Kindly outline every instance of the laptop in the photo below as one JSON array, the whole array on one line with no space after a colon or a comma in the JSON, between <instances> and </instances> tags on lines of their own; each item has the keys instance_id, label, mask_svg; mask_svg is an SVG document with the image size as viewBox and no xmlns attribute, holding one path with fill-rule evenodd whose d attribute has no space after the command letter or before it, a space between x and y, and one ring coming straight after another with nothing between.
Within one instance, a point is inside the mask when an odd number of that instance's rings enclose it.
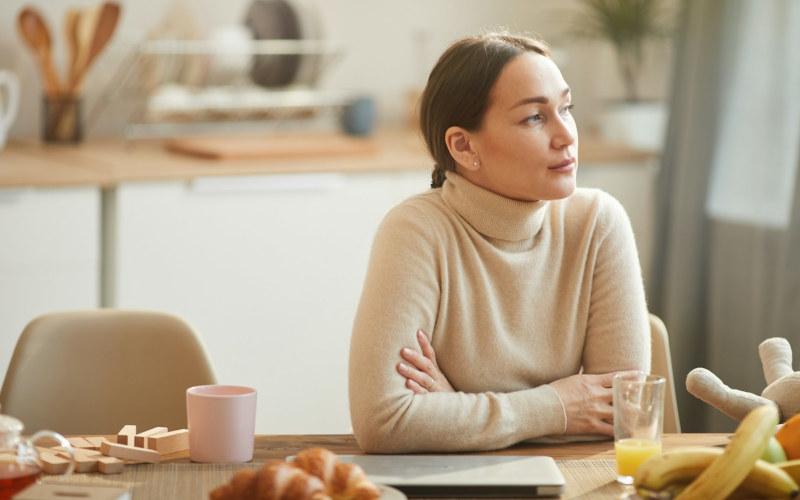
<instances>
[{"instance_id":1,"label":"laptop","mask_svg":"<svg viewBox=\"0 0 800 500\"><path fill-rule=\"evenodd\" d=\"M438 497L527 497L531 498L560 496L563 492L565 481L553 458L543 456L436 455L340 455L340 460L358 464L364 469L370 480L397 488L409 496Z\"/></svg>"}]
</instances>

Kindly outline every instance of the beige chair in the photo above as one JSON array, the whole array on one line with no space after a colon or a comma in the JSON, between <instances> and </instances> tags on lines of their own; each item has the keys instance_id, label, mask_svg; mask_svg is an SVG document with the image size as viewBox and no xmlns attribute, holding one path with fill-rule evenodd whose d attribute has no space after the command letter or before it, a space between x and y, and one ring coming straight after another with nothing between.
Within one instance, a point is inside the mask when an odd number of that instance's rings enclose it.
<instances>
[{"instance_id":1,"label":"beige chair","mask_svg":"<svg viewBox=\"0 0 800 500\"><path fill-rule=\"evenodd\" d=\"M676 394L669 345L669 340L666 328L661 319L650 313L651 347L652 345L651 373L665 377L667 384L664 403L664 425L663 430L667 433L680 433L681 429L678 411Z\"/></svg>"},{"instance_id":2,"label":"beige chair","mask_svg":"<svg viewBox=\"0 0 800 500\"><path fill-rule=\"evenodd\" d=\"M18 340L0 394L2 412L19 418L30 432L45 428L66 434L115 434L124 424L134 424L143 429L160 426L176 429L186 427L185 391L189 386L215 383L215 376L203 346L191 328L181 320L171 315L156 312L107 310L63 312L42 315L28 324Z\"/></svg>"}]
</instances>

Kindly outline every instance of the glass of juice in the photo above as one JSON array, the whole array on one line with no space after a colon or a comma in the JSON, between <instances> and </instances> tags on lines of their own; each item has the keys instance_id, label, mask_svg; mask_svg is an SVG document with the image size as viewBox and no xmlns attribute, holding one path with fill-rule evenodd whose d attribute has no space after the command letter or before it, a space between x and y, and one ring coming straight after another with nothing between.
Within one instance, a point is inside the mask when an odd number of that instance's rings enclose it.
<instances>
[{"instance_id":1,"label":"glass of juice","mask_svg":"<svg viewBox=\"0 0 800 500\"><path fill-rule=\"evenodd\" d=\"M640 464L652 456L661 453L661 439L663 424L663 407L666 382L662 376L649 375L642 372L630 372L614 376L612 387L615 449L617 468L617 481L623 484L632 484L634 475Z\"/></svg>"}]
</instances>

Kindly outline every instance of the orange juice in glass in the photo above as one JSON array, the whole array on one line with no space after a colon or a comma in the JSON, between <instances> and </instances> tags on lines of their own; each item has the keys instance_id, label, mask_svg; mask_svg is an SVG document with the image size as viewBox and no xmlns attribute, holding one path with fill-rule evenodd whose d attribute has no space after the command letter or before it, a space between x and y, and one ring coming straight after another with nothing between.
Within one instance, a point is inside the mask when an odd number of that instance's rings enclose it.
<instances>
[{"instance_id":1,"label":"orange juice in glass","mask_svg":"<svg viewBox=\"0 0 800 500\"><path fill-rule=\"evenodd\" d=\"M639 466L646 460L652 456L661 454L661 443L650 439L628 438L615 441L615 451L618 475L625 477L633 477Z\"/></svg>"},{"instance_id":2,"label":"orange juice in glass","mask_svg":"<svg viewBox=\"0 0 800 500\"><path fill-rule=\"evenodd\" d=\"M612 386L615 447L618 474L617 479L622 484L632 484L638 466L652 456L661 453L661 438L663 422L663 405L665 386L665 379L659 376L649 375L639 372L628 372L614 377Z\"/></svg>"}]
</instances>

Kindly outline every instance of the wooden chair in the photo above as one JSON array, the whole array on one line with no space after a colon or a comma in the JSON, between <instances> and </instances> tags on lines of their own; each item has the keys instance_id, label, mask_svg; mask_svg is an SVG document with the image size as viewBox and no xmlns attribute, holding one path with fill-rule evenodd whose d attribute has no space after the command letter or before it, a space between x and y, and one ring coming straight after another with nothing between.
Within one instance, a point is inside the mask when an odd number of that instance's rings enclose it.
<instances>
[{"instance_id":1,"label":"wooden chair","mask_svg":"<svg viewBox=\"0 0 800 500\"><path fill-rule=\"evenodd\" d=\"M18 340L0 394L1 412L20 418L29 433L46 428L65 434L115 434L124 424L136 424L141 429L164 426L174 429L186 427L186 389L191 386L216 383L216 379L205 350L196 334L185 322L171 315L156 312L112 310L98 310L63 312L48 314L36 318L27 325Z\"/></svg>"},{"instance_id":2,"label":"wooden chair","mask_svg":"<svg viewBox=\"0 0 800 500\"><path fill-rule=\"evenodd\" d=\"M651 349L652 349L651 358L651 373L665 377L667 385L664 402L664 425L663 429L665 433L680 433L681 429L677 404L674 378L672 368L668 334L665 326L661 319L650 313Z\"/></svg>"}]
</instances>

